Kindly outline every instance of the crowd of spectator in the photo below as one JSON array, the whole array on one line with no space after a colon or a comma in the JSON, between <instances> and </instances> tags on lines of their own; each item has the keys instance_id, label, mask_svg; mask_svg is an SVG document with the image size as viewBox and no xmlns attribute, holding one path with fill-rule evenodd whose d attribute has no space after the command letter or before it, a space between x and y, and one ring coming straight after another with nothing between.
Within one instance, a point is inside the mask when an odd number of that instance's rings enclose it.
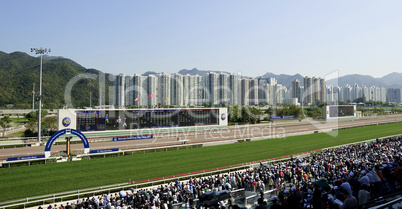
<instances>
[{"instance_id":1,"label":"crowd of spectator","mask_svg":"<svg viewBox=\"0 0 402 209\"><path fill-rule=\"evenodd\" d=\"M278 189L278 197L271 197L272 204L271 208L287 208L291 209L312 208L353 208L364 207L365 203L374 200L380 200L386 195L394 194L398 191L401 191L402 177L402 137L393 137L382 140L378 139L373 143L363 143L344 146L332 149L324 150L320 153L301 159L297 159L275 165L267 166L266 170L269 170L269 175L274 176L275 180L274 187Z\"/></svg>"},{"instance_id":2,"label":"crowd of spectator","mask_svg":"<svg viewBox=\"0 0 402 209\"><path fill-rule=\"evenodd\" d=\"M123 191L116 193L82 199L56 207L68 209L95 208L119 209L142 208L153 208L171 209L176 204L182 204L189 209L197 206L194 200L199 198L204 192L227 190L231 191L244 188L245 190L258 193L260 197L256 208L291 209L314 208L355 208L359 205L363 205L370 200L378 199L401 190L402 176L402 137L394 137L375 141L371 143L364 143L342 146L332 149L323 150L319 153L314 153L310 156L303 158L297 158L267 165L262 164L258 167L252 169L207 177L194 178L184 181L177 181L153 188ZM232 196L225 202L221 202L219 208L238 208ZM274 194L268 197L263 194L267 190L275 190ZM56 206L48 205L50 209Z\"/></svg>"}]
</instances>

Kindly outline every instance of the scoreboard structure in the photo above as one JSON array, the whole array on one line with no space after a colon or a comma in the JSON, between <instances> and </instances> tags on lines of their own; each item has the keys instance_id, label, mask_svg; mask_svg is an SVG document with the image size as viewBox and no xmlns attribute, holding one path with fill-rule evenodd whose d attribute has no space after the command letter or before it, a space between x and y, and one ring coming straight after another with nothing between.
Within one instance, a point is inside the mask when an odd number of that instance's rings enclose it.
<instances>
[{"instance_id":1,"label":"scoreboard structure","mask_svg":"<svg viewBox=\"0 0 402 209\"><path fill-rule=\"evenodd\" d=\"M67 128L65 123L62 121L69 121L68 128L72 128L84 133L88 132L116 131L142 129L166 128L197 126L227 126L227 108L190 108L172 109L168 109L62 109L58 110L58 130Z\"/></svg>"},{"instance_id":2,"label":"scoreboard structure","mask_svg":"<svg viewBox=\"0 0 402 209\"><path fill-rule=\"evenodd\" d=\"M332 105L328 106L324 106L323 109L323 118L325 119L329 119L348 118L355 118L356 116L356 105Z\"/></svg>"}]
</instances>

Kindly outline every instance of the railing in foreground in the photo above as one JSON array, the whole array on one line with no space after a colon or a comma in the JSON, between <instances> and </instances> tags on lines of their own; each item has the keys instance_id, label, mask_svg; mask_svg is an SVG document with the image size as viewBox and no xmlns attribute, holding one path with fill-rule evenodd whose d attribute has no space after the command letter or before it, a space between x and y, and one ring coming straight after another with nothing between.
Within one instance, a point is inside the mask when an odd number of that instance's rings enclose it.
<instances>
[{"instance_id":1,"label":"railing in foreground","mask_svg":"<svg viewBox=\"0 0 402 209\"><path fill-rule=\"evenodd\" d=\"M395 208L402 208L402 192L398 192L384 197L380 199L372 200L371 201L359 206L359 209L363 209L367 208L376 209Z\"/></svg>"},{"instance_id":2,"label":"railing in foreground","mask_svg":"<svg viewBox=\"0 0 402 209\"><path fill-rule=\"evenodd\" d=\"M245 198L245 204L244 202L245 206L253 205L251 206L253 206L257 203L258 199L262 197L258 194L256 194ZM265 199L269 199L270 198L266 198L269 194L269 197L271 197L274 192L276 195L277 190L275 189L271 190L269 190L264 192L264 197ZM250 207L246 207L248 208Z\"/></svg>"}]
</instances>

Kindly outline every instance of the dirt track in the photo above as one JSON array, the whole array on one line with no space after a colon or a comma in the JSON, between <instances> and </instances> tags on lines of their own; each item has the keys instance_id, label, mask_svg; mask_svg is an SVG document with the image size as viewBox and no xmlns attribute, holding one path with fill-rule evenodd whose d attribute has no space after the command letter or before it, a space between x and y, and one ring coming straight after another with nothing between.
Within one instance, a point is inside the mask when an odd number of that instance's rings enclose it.
<instances>
[{"instance_id":1,"label":"dirt track","mask_svg":"<svg viewBox=\"0 0 402 209\"><path fill-rule=\"evenodd\" d=\"M245 125L241 126L231 126L216 133L208 132L201 134L180 135L180 140L189 140L186 144L196 144L200 143L217 144L228 143L232 140L251 138L267 138L284 137L292 135L312 133L316 131L322 132L338 128L358 126L372 124L395 122L402 122L402 115L397 115L393 116L372 117L350 120L343 120L327 122L297 122L289 124L276 125L272 124ZM141 140L135 140L115 142L111 141L101 142L90 141L90 150L117 148L123 150L158 147L177 145L182 143L177 141L177 135L172 136ZM9 157L45 154L44 153L44 146L35 146L29 147L3 149L0 150L0 161L6 160ZM52 145L52 154L66 149L66 145ZM70 149L83 151L83 144L72 144Z\"/></svg>"}]
</instances>

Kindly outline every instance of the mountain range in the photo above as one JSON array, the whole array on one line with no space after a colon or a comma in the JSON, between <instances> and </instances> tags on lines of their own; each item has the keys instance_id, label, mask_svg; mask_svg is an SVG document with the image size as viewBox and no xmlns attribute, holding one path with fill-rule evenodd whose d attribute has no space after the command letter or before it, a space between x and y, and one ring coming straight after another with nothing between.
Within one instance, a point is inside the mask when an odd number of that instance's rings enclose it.
<instances>
[{"instance_id":1,"label":"mountain range","mask_svg":"<svg viewBox=\"0 0 402 209\"><path fill-rule=\"evenodd\" d=\"M0 51L0 108L4 107L9 104L14 104L14 108L31 108L32 100L33 83L37 84L35 90L37 95L38 89L40 58L31 56L22 52L5 53ZM43 56L43 94L44 108L62 108L66 103L64 95L69 82L74 78L85 73L96 75L103 75L108 79L110 74L104 73L98 70L86 68L72 60L63 57ZM345 86L346 84L353 85L356 83L360 86L364 85L368 87L375 86L389 88L402 88L402 73L395 72L377 79L367 75L347 75L339 78L326 81L327 85L332 85ZM72 88L72 103L74 107L84 107L89 105L89 94L92 94L92 104L98 105L99 93L99 79L79 78ZM258 77L270 78L271 77L276 78L277 82L285 86L290 90L292 80L296 79L300 80L303 86L303 75L300 74L292 75L281 74L279 75L268 72ZM222 71L198 70L196 67L190 70L184 69L177 72L184 75L188 74L193 75L197 74L202 76L209 72L224 73L230 73ZM104 98L109 98L109 88L103 88ZM106 87L113 85L113 81L105 78ZM142 75L159 74L155 72L147 72ZM108 104L109 99L103 99L102 104Z\"/></svg>"},{"instance_id":2,"label":"mountain range","mask_svg":"<svg viewBox=\"0 0 402 209\"><path fill-rule=\"evenodd\" d=\"M340 86L344 86L348 84L352 86L356 83L360 86L364 85L368 87L372 87L373 86L377 87L392 88L402 88L402 73L394 72L380 78L375 78L371 76L367 75L353 74L340 77L336 79L327 80L326 83L327 85ZM303 80L304 76L300 74L291 75L283 74L278 75L273 73L268 72L261 76L257 77L257 78L261 77L266 78L275 78L279 84L286 86L289 90L291 87L291 82L297 78L303 86ZM222 73L229 73L224 71L219 71L199 70L196 68L190 69L192 70L183 69L177 72L184 75L188 74L193 75L204 75L209 72Z\"/></svg>"}]
</instances>

